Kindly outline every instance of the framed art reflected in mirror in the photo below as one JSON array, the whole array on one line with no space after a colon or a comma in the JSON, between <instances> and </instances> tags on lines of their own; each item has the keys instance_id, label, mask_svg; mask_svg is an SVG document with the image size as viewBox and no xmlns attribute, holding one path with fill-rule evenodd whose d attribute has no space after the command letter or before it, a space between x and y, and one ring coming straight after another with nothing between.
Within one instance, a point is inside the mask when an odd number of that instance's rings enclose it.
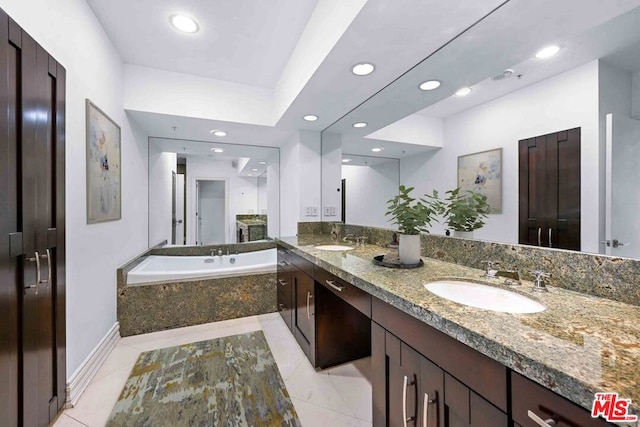
<instances>
[{"instance_id":1,"label":"framed art reflected in mirror","mask_svg":"<svg viewBox=\"0 0 640 427\"><path fill-rule=\"evenodd\" d=\"M491 213L502 213L502 148L490 150L461 156L458 157L458 186L461 190L461 194L465 194L469 191L477 192L487 196L487 201L491 208Z\"/></svg>"}]
</instances>

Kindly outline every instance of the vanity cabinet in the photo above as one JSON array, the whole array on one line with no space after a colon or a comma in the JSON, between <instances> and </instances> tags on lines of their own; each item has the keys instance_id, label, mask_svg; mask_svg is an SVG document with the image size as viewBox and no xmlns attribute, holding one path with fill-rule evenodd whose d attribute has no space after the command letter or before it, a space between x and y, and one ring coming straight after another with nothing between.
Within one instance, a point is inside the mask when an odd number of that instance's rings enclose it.
<instances>
[{"instance_id":1,"label":"vanity cabinet","mask_svg":"<svg viewBox=\"0 0 640 427\"><path fill-rule=\"evenodd\" d=\"M292 267L289 259L290 255L289 251L281 247L277 249L278 256L277 271L277 307L280 314L289 329L292 330L293 318L293 290Z\"/></svg>"},{"instance_id":2,"label":"vanity cabinet","mask_svg":"<svg viewBox=\"0 0 640 427\"><path fill-rule=\"evenodd\" d=\"M313 264L283 247L279 246L277 250L278 256L278 310L301 348L313 366L321 369L369 356L371 352L371 327L370 323L371 305L370 295Z\"/></svg>"}]
</instances>

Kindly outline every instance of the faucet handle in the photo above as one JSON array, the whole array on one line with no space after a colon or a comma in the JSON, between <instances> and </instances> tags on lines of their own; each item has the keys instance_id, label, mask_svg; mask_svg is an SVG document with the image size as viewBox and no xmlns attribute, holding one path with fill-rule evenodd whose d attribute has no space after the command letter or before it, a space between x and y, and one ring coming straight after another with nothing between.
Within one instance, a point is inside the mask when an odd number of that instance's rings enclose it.
<instances>
[{"instance_id":1,"label":"faucet handle","mask_svg":"<svg viewBox=\"0 0 640 427\"><path fill-rule=\"evenodd\" d=\"M551 274L541 270L530 270L530 273L538 280L545 278L549 278L552 276Z\"/></svg>"},{"instance_id":2,"label":"faucet handle","mask_svg":"<svg viewBox=\"0 0 640 427\"><path fill-rule=\"evenodd\" d=\"M486 266L485 272L483 276L480 276L486 278L491 278L495 277L495 271L492 272L495 266L499 264L499 262L498 261L486 260L487 261L482 261L482 264L485 264Z\"/></svg>"},{"instance_id":3,"label":"faucet handle","mask_svg":"<svg viewBox=\"0 0 640 427\"><path fill-rule=\"evenodd\" d=\"M530 273L534 276L535 280L534 285L532 289L534 291L541 292L541 291L545 292L549 291L544 281L545 278L551 277L551 274L540 270L531 270Z\"/></svg>"},{"instance_id":4,"label":"faucet handle","mask_svg":"<svg viewBox=\"0 0 640 427\"><path fill-rule=\"evenodd\" d=\"M500 263L499 261L487 260L483 261L481 261L481 263L486 265L487 270L492 268Z\"/></svg>"}]
</instances>

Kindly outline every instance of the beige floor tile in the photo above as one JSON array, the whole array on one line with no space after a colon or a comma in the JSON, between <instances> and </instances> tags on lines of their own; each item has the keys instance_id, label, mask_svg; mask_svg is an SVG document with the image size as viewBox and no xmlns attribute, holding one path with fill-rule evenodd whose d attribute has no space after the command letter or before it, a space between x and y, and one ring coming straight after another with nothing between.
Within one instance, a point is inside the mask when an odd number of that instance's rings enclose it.
<instances>
[{"instance_id":1,"label":"beige floor tile","mask_svg":"<svg viewBox=\"0 0 640 427\"><path fill-rule=\"evenodd\" d=\"M92 381L98 380L107 376L119 369L128 366L132 368L135 364L141 351L132 347L120 343L119 342L109 355L105 362L98 371Z\"/></svg>"},{"instance_id":2,"label":"beige floor tile","mask_svg":"<svg viewBox=\"0 0 640 427\"><path fill-rule=\"evenodd\" d=\"M372 422L372 386L370 381L367 376L371 370L371 358L366 358L328 370L330 381L338 391L350 409L358 419L369 422Z\"/></svg>"},{"instance_id":3,"label":"beige floor tile","mask_svg":"<svg viewBox=\"0 0 640 427\"><path fill-rule=\"evenodd\" d=\"M86 427L86 424L84 424L63 413L64 414L61 414L53 425L53 427Z\"/></svg>"},{"instance_id":4,"label":"beige floor tile","mask_svg":"<svg viewBox=\"0 0 640 427\"><path fill-rule=\"evenodd\" d=\"M303 400L293 398L292 400L300 421L303 427L359 427L363 424L356 418L319 406L313 404Z\"/></svg>"}]
</instances>

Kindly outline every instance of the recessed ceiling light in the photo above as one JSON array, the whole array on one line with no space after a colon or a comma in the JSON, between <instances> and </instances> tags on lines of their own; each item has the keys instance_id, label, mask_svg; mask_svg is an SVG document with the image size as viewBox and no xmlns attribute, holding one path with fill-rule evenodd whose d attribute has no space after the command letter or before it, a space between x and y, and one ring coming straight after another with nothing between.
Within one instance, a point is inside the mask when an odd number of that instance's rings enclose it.
<instances>
[{"instance_id":1,"label":"recessed ceiling light","mask_svg":"<svg viewBox=\"0 0 640 427\"><path fill-rule=\"evenodd\" d=\"M257 168L253 168L252 171L256 172L256 171L260 170Z\"/></svg>"},{"instance_id":2,"label":"recessed ceiling light","mask_svg":"<svg viewBox=\"0 0 640 427\"><path fill-rule=\"evenodd\" d=\"M319 117L317 115L309 114L307 115L306 115L302 118L306 121L313 122L313 121L317 121Z\"/></svg>"},{"instance_id":3,"label":"recessed ceiling light","mask_svg":"<svg viewBox=\"0 0 640 427\"><path fill-rule=\"evenodd\" d=\"M219 130L211 130L210 133L216 136L221 137L227 136L227 132Z\"/></svg>"},{"instance_id":4,"label":"recessed ceiling light","mask_svg":"<svg viewBox=\"0 0 640 427\"><path fill-rule=\"evenodd\" d=\"M342 159L342 163L348 163L352 161L352 159L347 158L343 158L345 159Z\"/></svg>"},{"instance_id":5,"label":"recessed ceiling light","mask_svg":"<svg viewBox=\"0 0 640 427\"><path fill-rule=\"evenodd\" d=\"M224 149L220 148L211 148L211 152L212 151L216 153L223 153L224 151Z\"/></svg>"},{"instance_id":6,"label":"recessed ceiling light","mask_svg":"<svg viewBox=\"0 0 640 427\"><path fill-rule=\"evenodd\" d=\"M170 22L174 28L180 31L187 33L195 33L198 31L199 27L197 23L194 19L184 15L179 14L175 14L170 17Z\"/></svg>"},{"instance_id":7,"label":"recessed ceiling light","mask_svg":"<svg viewBox=\"0 0 640 427\"><path fill-rule=\"evenodd\" d=\"M268 163L265 161L259 161L258 164L262 165L266 165Z\"/></svg>"},{"instance_id":8,"label":"recessed ceiling light","mask_svg":"<svg viewBox=\"0 0 640 427\"><path fill-rule=\"evenodd\" d=\"M424 91L428 91L433 90L441 86L441 82L437 80L431 80L423 82L419 85L419 89L423 90Z\"/></svg>"},{"instance_id":9,"label":"recessed ceiling light","mask_svg":"<svg viewBox=\"0 0 640 427\"><path fill-rule=\"evenodd\" d=\"M544 59L553 56L559 52L560 48L559 46L555 45L551 45L544 48L537 52L535 56L540 59Z\"/></svg>"},{"instance_id":10,"label":"recessed ceiling light","mask_svg":"<svg viewBox=\"0 0 640 427\"><path fill-rule=\"evenodd\" d=\"M370 74L374 72L375 70L375 65L371 63L365 62L361 63L359 63L354 65L352 68L352 73L358 76L365 76Z\"/></svg>"},{"instance_id":11,"label":"recessed ceiling light","mask_svg":"<svg viewBox=\"0 0 640 427\"><path fill-rule=\"evenodd\" d=\"M384 148L382 147L376 147L371 149L372 152L380 152L384 150Z\"/></svg>"},{"instance_id":12,"label":"recessed ceiling light","mask_svg":"<svg viewBox=\"0 0 640 427\"><path fill-rule=\"evenodd\" d=\"M455 96L462 97L466 96L471 93L473 89L470 87L464 87L455 92Z\"/></svg>"},{"instance_id":13,"label":"recessed ceiling light","mask_svg":"<svg viewBox=\"0 0 640 427\"><path fill-rule=\"evenodd\" d=\"M357 122L352 125L355 128L363 128L367 126L367 123L365 122Z\"/></svg>"},{"instance_id":14,"label":"recessed ceiling light","mask_svg":"<svg viewBox=\"0 0 640 427\"><path fill-rule=\"evenodd\" d=\"M254 175L251 174L246 175L250 177Z\"/></svg>"}]
</instances>

